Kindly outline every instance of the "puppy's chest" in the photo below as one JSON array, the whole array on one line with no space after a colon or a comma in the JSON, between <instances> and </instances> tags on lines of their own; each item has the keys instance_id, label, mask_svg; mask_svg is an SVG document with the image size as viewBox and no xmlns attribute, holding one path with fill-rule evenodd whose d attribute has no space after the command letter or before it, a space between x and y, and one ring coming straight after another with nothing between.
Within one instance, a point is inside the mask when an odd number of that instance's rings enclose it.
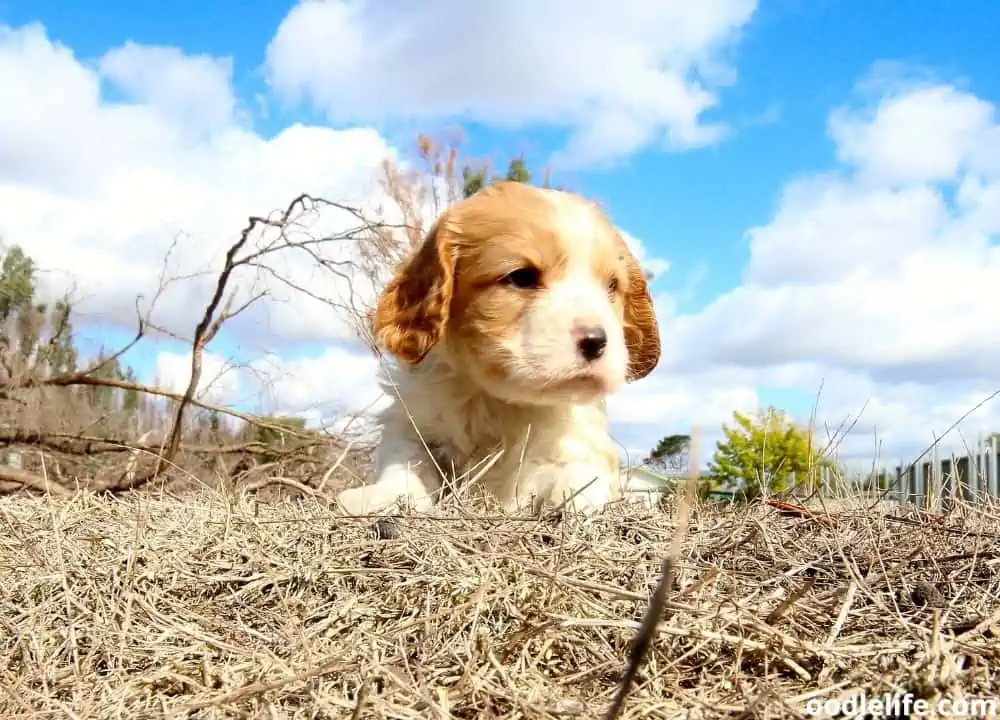
<instances>
[{"instance_id":1,"label":"puppy's chest","mask_svg":"<svg viewBox=\"0 0 1000 720\"><path fill-rule=\"evenodd\" d=\"M515 407L492 404L461 407L458 412L435 414L425 420L422 430L425 441L442 470L460 476L502 477L516 472L524 464L580 462L596 463L603 466L609 458L615 457L600 409L588 407L565 408L560 411L527 413Z\"/></svg>"},{"instance_id":2,"label":"puppy's chest","mask_svg":"<svg viewBox=\"0 0 1000 720\"><path fill-rule=\"evenodd\" d=\"M515 472L522 463L597 462L605 464L604 456L617 456L607 433L606 413L601 403L542 407L528 407L511 404L485 394L470 384L445 374L429 373L404 377L401 395L411 420L442 470L448 473L497 476ZM496 459L497 451L502 451L501 459Z\"/></svg>"},{"instance_id":3,"label":"puppy's chest","mask_svg":"<svg viewBox=\"0 0 1000 720\"><path fill-rule=\"evenodd\" d=\"M436 458L457 464L476 463L499 450L505 450L519 444L518 440L531 433L517 418L506 417L503 412L472 405L452 409L452 412L435 412L426 417L421 429Z\"/></svg>"}]
</instances>

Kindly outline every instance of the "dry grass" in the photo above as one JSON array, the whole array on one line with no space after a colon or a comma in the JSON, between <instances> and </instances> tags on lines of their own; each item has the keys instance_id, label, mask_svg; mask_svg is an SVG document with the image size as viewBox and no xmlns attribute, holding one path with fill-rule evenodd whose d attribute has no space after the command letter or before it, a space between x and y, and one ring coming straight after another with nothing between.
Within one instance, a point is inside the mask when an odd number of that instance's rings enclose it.
<instances>
[{"instance_id":1,"label":"dry grass","mask_svg":"<svg viewBox=\"0 0 1000 720\"><path fill-rule=\"evenodd\" d=\"M674 528L675 509L618 508L593 521L463 517L455 508L437 519L407 517L390 522L388 537L376 537L371 522L336 517L316 499L264 505L247 496L206 489L185 498L139 493L103 498L83 492L67 500L27 496L0 498L1 617L4 627L0 717L508 718L601 717L610 703ZM832 698L857 690L976 697L995 695L1000 671L1000 544L995 516L987 507L931 523L906 510L841 510L825 522L780 513L765 504L733 509L705 505L695 508L666 612L623 717L802 716L806 698Z\"/></svg>"}]
</instances>

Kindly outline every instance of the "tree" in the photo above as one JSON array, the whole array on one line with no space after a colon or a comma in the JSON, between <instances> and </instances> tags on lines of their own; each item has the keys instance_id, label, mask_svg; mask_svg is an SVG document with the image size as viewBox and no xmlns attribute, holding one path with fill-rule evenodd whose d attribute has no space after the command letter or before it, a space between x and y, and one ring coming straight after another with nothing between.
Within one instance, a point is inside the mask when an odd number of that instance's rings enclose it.
<instances>
[{"instance_id":1,"label":"tree","mask_svg":"<svg viewBox=\"0 0 1000 720\"><path fill-rule=\"evenodd\" d=\"M682 471L687 469L689 462L690 436L685 434L675 434L666 436L660 440L650 453L647 463L651 465L657 466L675 471Z\"/></svg>"},{"instance_id":2,"label":"tree","mask_svg":"<svg viewBox=\"0 0 1000 720\"><path fill-rule=\"evenodd\" d=\"M72 372L77 369L78 354L75 347L73 329L70 319L72 309L68 299L64 298L55 302L49 314L49 337L48 342L38 348L38 361L46 366L49 372L57 374Z\"/></svg>"},{"instance_id":3,"label":"tree","mask_svg":"<svg viewBox=\"0 0 1000 720\"><path fill-rule=\"evenodd\" d=\"M0 264L0 337L9 351L13 351L20 361L38 373L60 373L76 370L77 355L74 345L73 330L70 318L72 310L68 297L59 298L50 306L44 303L36 303L35 262L19 246L15 245L7 249Z\"/></svg>"},{"instance_id":4,"label":"tree","mask_svg":"<svg viewBox=\"0 0 1000 720\"><path fill-rule=\"evenodd\" d=\"M41 377L73 372L78 369L78 356L72 319L73 307L67 295L50 303L38 302L35 279L36 267L33 259L16 244L6 249L0 262L0 335L5 351L20 370ZM93 408L105 414L111 411L124 414L126 420L132 420L139 412L140 400L138 391L92 385L82 388L79 394L85 397ZM134 370L115 359L96 370L93 374L97 378L137 383ZM110 356L102 349L93 363L98 363ZM98 430L110 432L107 422L101 421Z\"/></svg>"},{"instance_id":5,"label":"tree","mask_svg":"<svg viewBox=\"0 0 1000 720\"><path fill-rule=\"evenodd\" d=\"M3 260L0 264L0 323L5 323L11 316L25 308L31 306L35 296L35 283L34 279L35 267L33 260L18 246L14 244L4 253Z\"/></svg>"},{"instance_id":6,"label":"tree","mask_svg":"<svg viewBox=\"0 0 1000 720\"><path fill-rule=\"evenodd\" d=\"M32 356L37 345L46 310L45 306L35 306L35 266L33 260L19 246L15 245L7 249L0 264L0 323L3 343L9 348L14 344L14 352L21 360L26 360Z\"/></svg>"},{"instance_id":7,"label":"tree","mask_svg":"<svg viewBox=\"0 0 1000 720\"><path fill-rule=\"evenodd\" d=\"M531 184L532 180L532 175L522 155L521 156L510 160L507 173L505 177L506 181L522 182L520 183Z\"/></svg>"},{"instance_id":8,"label":"tree","mask_svg":"<svg viewBox=\"0 0 1000 720\"><path fill-rule=\"evenodd\" d=\"M140 407L140 393L133 389L122 389L99 385L90 385L83 388L90 406L101 413L101 418L94 426L94 433L110 437L121 430L119 426L122 422L130 424L136 420ZM89 363L92 367L101 364L91 373L92 377L104 380L121 381L135 384L139 381L132 367L123 365L102 347L97 356Z\"/></svg>"},{"instance_id":9,"label":"tree","mask_svg":"<svg viewBox=\"0 0 1000 720\"><path fill-rule=\"evenodd\" d=\"M475 169L470 165L465 165L462 170L463 184L463 196L467 198L472 196L484 187L486 183L486 168Z\"/></svg>"},{"instance_id":10,"label":"tree","mask_svg":"<svg viewBox=\"0 0 1000 720\"><path fill-rule=\"evenodd\" d=\"M748 499L759 496L765 489L772 493L782 493L806 482L815 485L821 476L821 469L832 465L812 444L809 435L789 420L783 411L770 407L751 415L733 411L734 426L722 425L725 439L718 442L716 451L708 468L707 480L717 486L735 486L738 493Z\"/></svg>"},{"instance_id":11,"label":"tree","mask_svg":"<svg viewBox=\"0 0 1000 720\"><path fill-rule=\"evenodd\" d=\"M475 167L471 164L465 164L462 170L463 186L463 195L467 198L474 194L487 185L502 179L509 181L531 184L533 177L523 156L510 159L506 174L502 177L494 175L490 178L490 173L486 166Z\"/></svg>"}]
</instances>

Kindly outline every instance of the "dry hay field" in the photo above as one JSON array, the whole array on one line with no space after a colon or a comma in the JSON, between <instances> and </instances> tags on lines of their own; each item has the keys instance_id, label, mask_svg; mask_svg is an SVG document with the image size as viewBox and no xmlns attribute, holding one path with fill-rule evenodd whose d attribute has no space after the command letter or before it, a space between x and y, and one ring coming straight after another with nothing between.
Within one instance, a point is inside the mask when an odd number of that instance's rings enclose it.
<instances>
[{"instance_id":1,"label":"dry hay field","mask_svg":"<svg viewBox=\"0 0 1000 720\"><path fill-rule=\"evenodd\" d=\"M66 498L13 496L0 499L0 617L4 626L0 718L602 718L608 712L677 526L679 500L666 500L661 508L622 507L590 520L471 516L460 507L443 508L437 517L401 517L388 521L338 518L320 499L263 503L246 494L205 489L179 497L152 491L114 497L82 492ZM690 512L667 605L619 718L804 717L808 700L911 691L917 697L980 698L995 695L1000 684L1000 519L995 507L960 507L942 518L897 505L808 512L760 503L747 506L695 505Z\"/></svg>"}]
</instances>

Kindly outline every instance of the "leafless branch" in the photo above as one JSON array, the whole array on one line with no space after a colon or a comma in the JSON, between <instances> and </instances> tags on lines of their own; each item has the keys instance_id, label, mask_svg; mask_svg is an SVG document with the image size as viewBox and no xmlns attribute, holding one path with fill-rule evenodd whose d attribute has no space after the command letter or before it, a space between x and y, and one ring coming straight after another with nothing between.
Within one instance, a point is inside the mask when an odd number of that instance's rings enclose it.
<instances>
[{"instance_id":1,"label":"leafless branch","mask_svg":"<svg viewBox=\"0 0 1000 720\"><path fill-rule=\"evenodd\" d=\"M126 455L132 459L126 476L94 484L114 491L138 487L177 469L180 455L222 458L250 455L280 463L295 452L309 452L332 439L321 431L304 430L205 400L197 395L204 384L205 353L229 321L262 302L279 300L271 294L281 289L331 308L331 315L344 320L357 339L375 351L369 326L376 292L400 261L422 240L426 224L463 194L456 144L421 138L418 143L418 166L404 169L386 160L378 182L385 201L356 206L303 193L272 214L251 216L225 253L216 272L176 273L170 269L183 235L174 236L165 254L154 294L136 297L137 328L130 341L109 355L103 355L81 370L46 371L40 367L22 367L13 354L0 351L0 409L23 419L4 425L0 417L0 451L13 452L29 448L82 462ZM116 375L130 352L151 336L171 338L191 346L190 365L183 391L175 391ZM153 320L153 311L168 288L186 280L201 280L213 276L210 294L191 335ZM112 427L126 420L94 404L69 428L52 421L60 415L53 403L85 403L105 391L113 391L119 404L127 398L140 398L146 413L143 427ZM50 478L31 469L12 466L0 479L0 492L22 487L40 491L62 479ZM330 281L333 291L315 291L296 274L301 266L320 271ZM212 435L222 417L243 423L242 435ZM314 221L322 211L338 215L338 231L320 230ZM365 432L354 417L346 429L339 422L337 435ZM252 433L269 433L275 443L254 441ZM248 289L244 284L244 272L255 278ZM135 440L150 433L160 441ZM54 327L52 338L67 330ZM58 475L62 460L51 465ZM191 431L210 437L196 440ZM295 263L288 272L285 259ZM253 287L258 279L267 287ZM332 467L341 468L342 456ZM22 420L33 413L35 420Z\"/></svg>"}]
</instances>

